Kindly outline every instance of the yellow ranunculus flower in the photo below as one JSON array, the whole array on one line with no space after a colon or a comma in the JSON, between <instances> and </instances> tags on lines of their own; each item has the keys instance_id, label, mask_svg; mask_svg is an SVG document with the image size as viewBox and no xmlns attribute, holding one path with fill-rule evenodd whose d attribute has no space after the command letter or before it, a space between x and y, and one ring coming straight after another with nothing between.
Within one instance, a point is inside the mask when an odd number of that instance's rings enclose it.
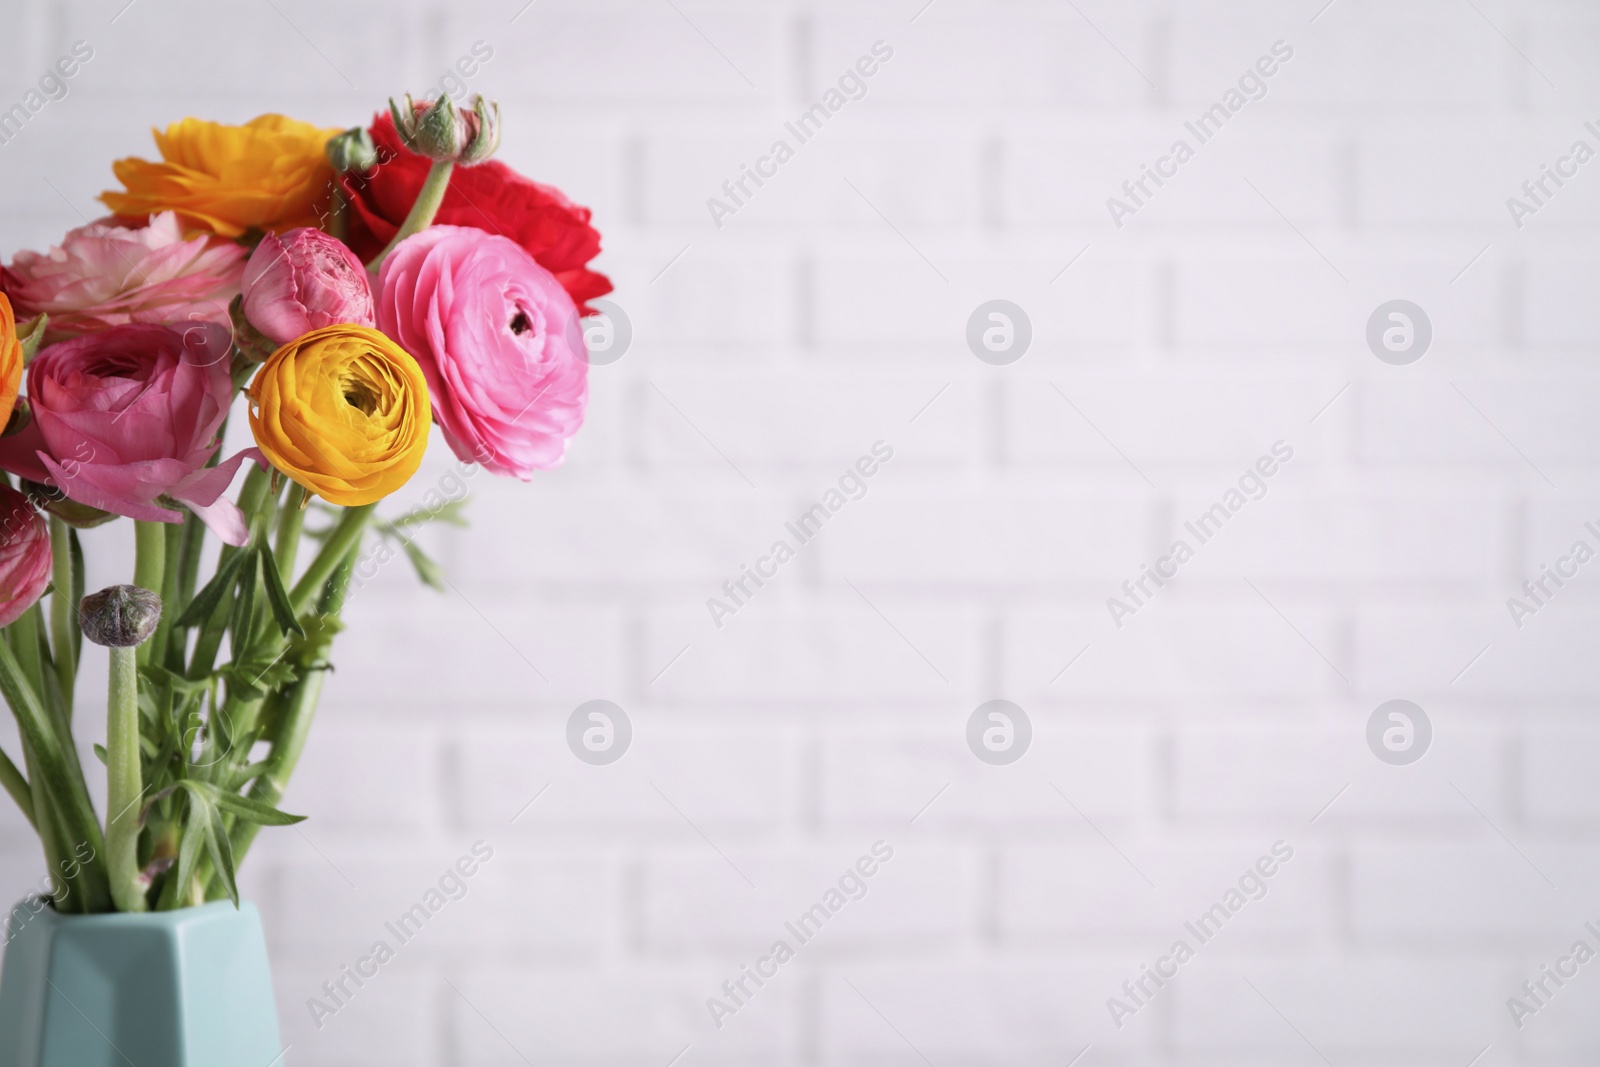
<instances>
[{"instance_id":1,"label":"yellow ranunculus flower","mask_svg":"<svg viewBox=\"0 0 1600 1067\"><path fill-rule=\"evenodd\" d=\"M337 505L352 506L375 502L402 486L420 467L432 424L427 383L416 361L383 333L369 327L339 324L316 329L277 349L262 366L249 387L250 423L257 445L276 468L308 490Z\"/></svg>"},{"instance_id":2,"label":"yellow ranunculus flower","mask_svg":"<svg viewBox=\"0 0 1600 1067\"><path fill-rule=\"evenodd\" d=\"M321 128L276 114L264 114L239 127L188 118L169 125L165 132L153 131L163 162L132 158L118 160L112 169L127 191L107 191L99 198L117 215L140 218L167 210L175 211L186 228L236 238L252 228L271 231L319 224L315 205L328 194L333 172L324 152L328 139L342 131Z\"/></svg>"},{"instance_id":3,"label":"yellow ranunculus flower","mask_svg":"<svg viewBox=\"0 0 1600 1067\"><path fill-rule=\"evenodd\" d=\"M0 430L4 429L12 414L19 394L24 364L24 353L17 332L13 308L8 297L0 292Z\"/></svg>"}]
</instances>

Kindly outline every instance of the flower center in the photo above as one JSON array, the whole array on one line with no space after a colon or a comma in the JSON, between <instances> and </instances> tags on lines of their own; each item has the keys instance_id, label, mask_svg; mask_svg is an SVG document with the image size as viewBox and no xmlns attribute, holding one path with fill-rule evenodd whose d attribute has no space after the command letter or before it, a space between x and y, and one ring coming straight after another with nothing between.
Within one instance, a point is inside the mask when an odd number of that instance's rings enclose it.
<instances>
[{"instance_id":1,"label":"flower center","mask_svg":"<svg viewBox=\"0 0 1600 1067\"><path fill-rule=\"evenodd\" d=\"M347 378L343 383L343 395L347 403L359 410L365 415L371 416L377 407L379 399L376 391L366 382Z\"/></svg>"},{"instance_id":2,"label":"flower center","mask_svg":"<svg viewBox=\"0 0 1600 1067\"><path fill-rule=\"evenodd\" d=\"M532 322L524 309L518 307L516 313L510 322L509 327L513 333L519 336L528 332L533 329Z\"/></svg>"}]
</instances>

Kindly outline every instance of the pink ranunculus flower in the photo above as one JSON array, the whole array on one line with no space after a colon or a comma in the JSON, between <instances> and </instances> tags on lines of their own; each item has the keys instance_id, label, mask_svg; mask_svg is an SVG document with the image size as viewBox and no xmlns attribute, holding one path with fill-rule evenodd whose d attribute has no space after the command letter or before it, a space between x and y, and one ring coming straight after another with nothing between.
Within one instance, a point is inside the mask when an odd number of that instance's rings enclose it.
<instances>
[{"instance_id":1,"label":"pink ranunculus flower","mask_svg":"<svg viewBox=\"0 0 1600 1067\"><path fill-rule=\"evenodd\" d=\"M51 548L47 523L23 494L7 486L0 485L0 627L8 626L19 618L40 598L50 582L52 561Z\"/></svg>"},{"instance_id":2,"label":"pink ranunculus flower","mask_svg":"<svg viewBox=\"0 0 1600 1067\"><path fill-rule=\"evenodd\" d=\"M534 471L558 466L583 419L587 396L587 354L575 304L556 278L510 239L473 228L437 224L406 239L386 259L379 275L378 326L417 359L429 384L434 415L458 458L478 462L493 473L530 479Z\"/></svg>"},{"instance_id":3,"label":"pink ranunculus flower","mask_svg":"<svg viewBox=\"0 0 1600 1067\"><path fill-rule=\"evenodd\" d=\"M133 229L107 220L71 230L59 246L43 254L30 251L18 252L9 268L0 270L0 283L15 306L19 318L48 313L47 342L66 339L128 323L183 324L194 322L229 323L229 302L238 294L246 256L240 245L206 235L185 241L174 213L152 214L148 226Z\"/></svg>"},{"instance_id":4,"label":"pink ranunculus flower","mask_svg":"<svg viewBox=\"0 0 1600 1067\"><path fill-rule=\"evenodd\" d=\"M334 324L375 325L373 303L364 265L343 242L317 229L302 228L264 237L251 255L242 279L243 310L249 322L264 335L281 346L313 330Z\"/></svg>"},{"instance_id":5,"label":"pink ranunculus flower","mask_svg":"<svg viewBox=\"0 0 1600 1067\"><path fill-rule=\"evenodd\" d=\"M245 450L212 468L205 465L220 445L219 433L232 396L229 331L210 322L179 328L139 324L121 326L43 348L27 368L27 388L33 419L22 431L0 440L0 468L53 487L74 501L140 520L182 522L183 515L162 500L185 504L228 544L244 545L249 534L240 509L223 495L244 458L261 459L256 449Z\"/></svg>"}]
</instances>

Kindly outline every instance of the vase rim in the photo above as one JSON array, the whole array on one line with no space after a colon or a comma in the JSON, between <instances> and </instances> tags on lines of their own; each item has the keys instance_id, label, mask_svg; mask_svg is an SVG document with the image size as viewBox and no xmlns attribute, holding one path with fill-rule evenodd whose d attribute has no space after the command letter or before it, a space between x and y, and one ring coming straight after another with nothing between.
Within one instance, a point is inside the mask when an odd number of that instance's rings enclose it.
<instances>
[{"instance_id":1,"label":"vase rim","mask_svg":"<svg viewBox=\"0 0 1600 1067\"><path fill-rule=\"evenodd\" d=\"M34 913L27 906L30 901L49 899L32 895L14 904L7 912L8 916L22 909L30 912L30 921L42 920L76 926L175 926L192 919L208 918L225 913L241 915L256 913L256 909L252 902L242 899L237 910L227 899L168 911L138 912L111 912L88 914L64 914L47 905Z\"/></svg>"}]
</instances>

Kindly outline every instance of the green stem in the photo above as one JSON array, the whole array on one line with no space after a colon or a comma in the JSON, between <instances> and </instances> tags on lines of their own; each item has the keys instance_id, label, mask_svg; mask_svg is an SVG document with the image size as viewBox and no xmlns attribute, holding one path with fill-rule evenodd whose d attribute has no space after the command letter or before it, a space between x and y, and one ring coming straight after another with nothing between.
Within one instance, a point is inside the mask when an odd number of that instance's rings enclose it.
<instances>
[{"instance_id":1,"label":"green stem","mask_svg":"<svg viewBox=\"0 0 1600 1067\"><path fill-rule=\"evenodd\" d=\"M72 716L76 672L75 631L77 624L77 607L72 598L74 582L70 541L70 527L60 518L52 515L49 520L52 555L52 576L53 588L50 616L51 640L57 678L69 724Z\"/></svg>"},{"instance_id":2,"label":"green stem","mask_svg":"<svg viewBox=\"0 0 1600 1067\"><path fill-rule=\"evenodd\" d=\"M187 606L196 591L205 531L204 523L192 513L188 513L185 519L182 539L178 555L178 603L174 614L180 614Z\"/></svg>"},{"instance_id":3,"label":"green stem","mask_svg":"<svg viewBox=\"0 0 1600 1067\"><path fill-rule=\"evenodd\" d=\"M35 815L31 788L25 777L3 750L0 750L0 782L36 830L38 826Z\"/></svg>"},{"instance_id":4,"label":"green stem","mask_svg":"<svg viewBox=\"0 0 1600 1067\"><path fill-rule=\"evenodd\" d=\"M308 494L304 487L295 482L290 488L287 499L280 512L278 529L274 546L274 552L280 575L288 582L292 579L305 519Z\"/></svg>"},{"instance_id":5,"label":"green stem","mask_svg":"<svg viewBox=\"0 0 1600 1067\"><path fill-rule=\"evenodd\" d=\"M133 584L158 595L162 592L165 572L166 528L167 524L156 521L137 520L135 524L136 551ZM147 642L137 648L137 661L141 664L147 663L151 657L153 642Z\"/></svg>"},{"instance_id":6,"label":"green stem","mask_svg":"<svg viewBox=\"0 0 1600 1067\"><path fill-rule=\"evenodd\" d=\"M250 792L252 798L277 806L306 744L327 672L326 664L305 664L282 712L276 735L262 773L258 775ZM330 575L318 604L318 613L323 619L336 620L341 613L359 549L358 539L347 550ZM259 824L240 821L231 829L230 838L236 868L240 865L260 829ZM220 879L213 877L212 888L220 887Z\"/></svg>"},{"instance_id":7,"label":"green stem","mask_svg":"<svg viewBox=\"0 0 1600 1067\"><path fill-rule=\"evenodd\" d=\"M256 779L249 794L253 798L276 807L305 747L327 673L326 665L306 670L305 675L295 684L283 713L283 719L264 770ZM241 864L260 829L260 824L239 819L235 824L230 835L236 869ZM212 884L220 888L220 876L213 875Z\"/></svg>"},{"instance_id":8,"label":"green stem","mask_svg":"<svg viewBox=\"0 0 1600 1067\"><path fill-rule=\"evenodd\" d=\"M185 529L182 524L163 524L163 568L160 588L152 590L160 595L163 609L156 629L149 641L150 649L146 655L148 661L164 666L168 660L167 652L173 622L182 609L177 606L180 556Z\"/></svg>"},{"instance_id":9,"label":"green stem","mask_svg":"<svg viewBox=\"0 0 1600 1067\"><path fill-rule=\"evenodd\" d=\"M368 521L377 504L367 504L345 509L338 522L325 540L323 546L289 594L291 605L297 616L304 613L311 604L313 598L324 591L324 585L341 565L349 561L358 547Z\"/></svg>"},{"instance_id":10,"label":"green stem","mask_svg":"<svg viewBox=\"0 0 1600 1067\"><path fill-rule=\"evenodd\" d=\"M53 888L52 896L58 909L65 912L82 911L82 882L81 877L68 877L68 866L63 862L61 836L31 749L24 742L24 753L31 782L37 828Z\"/></svg>"},{"instance_id":11,"label":"green stem","mask_svg":"<svg viewBox=\"0 0 1600 1067\"><path fill-rule=\"evenodd\" d=\"M202 679L212 672L219 647L232 614L233 592L229 591L221 600L212 614L201 626L190 661L187 677L194 680ZM261 507L269 489L270 475L252 464L240 493L239 506L250 522ZM218 561L218 570L239 552L246 550L242 547L224 546Z\"/></svg>"},{"instance_id":12,"label":"green stem","mask_svg":"<svg viewBox=\"0 0 1600 1067\"><path fill-rule=\"evenodd\" d=\"M368 271L377 272L384 261L403 240L429 226L440 207L447 191L454 164L453 160L436 160L432 164L416 200L402 225L386 248L368 266Z\"/></svg>"},{"instance_id":13,"label":"green stem","mask_svg":"<svg viewBox=\"0 0 1600 1067\"><path fill-rule=\"evenodd\" d=\"M100 862L104 853L105 843L91 800L72 772L68 759L36 691L29 682L21 664L8 643L0 642L0 689L17 720L24 742L32 751L37 765L29 768L36 786L42 784L53 814L58 819L63 841L82 843L91 849L93 857L82 865L83 897L80 902L87 912L105 911L110 902L109 885ZM36 795L35 811L40 808Z\"/></svg>"},{"instance_id":14,"label":"green stem","mask_svg":"<svg viewBox=\"0 0 1600 1067\"><path fill-rule=\"evenodd\" d=\"M137 849L140 830L140 810L143 796L139 726L137 649L133 647L111 647L110 651L110 671L107 728L107 813L106 840L111 894L120 912L141 912L148 907L138 883Z\"/></svg>"}]
</instances>

